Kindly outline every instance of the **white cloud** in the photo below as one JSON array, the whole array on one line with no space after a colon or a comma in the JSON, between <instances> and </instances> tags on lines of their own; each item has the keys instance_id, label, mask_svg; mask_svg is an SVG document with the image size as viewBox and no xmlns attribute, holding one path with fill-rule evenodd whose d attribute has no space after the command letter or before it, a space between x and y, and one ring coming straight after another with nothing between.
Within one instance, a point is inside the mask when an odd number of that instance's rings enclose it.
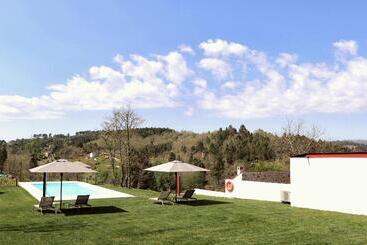
<instances>
[{"instance_id":1,"label":"white cloud","mask_svg":"<svg viewBox=\"0 0 367 245\"><path fill-rule=\"evenodd\" d=\"M232 81L229 81L225 82L222 86L222 88L227 89L233 89L237 87L237 86L236 82Z\"/></svg>"},{"instance_id":2,"label":"white cloud","mask_svg":"<svg viewBox=\"0 0 367 245\"><path fill-rule=\"evenodd\" d=\"M276 63L279 65L283 68L295 63L297 60L297 55L293 54L285 53L281 53L276 60Z\"/></svg>"},{"instance_id":3,"label":"white cloud","mask_svg":"<svg viewBox=\"0 0 367 245\"><path fill-rule=\"evenodd\" d=\"M199 79L194 80L193 83L198 87L203 88L207 88L207 81L204 79L199 78Z\"/></svg>"},{"instance_id":4,"label":"white cloud","mask_svg":"<svg viewBox=\"0 0 367 245\"><path fill-rule=\"evenodd\" d=\"M182 82L194 73L188 67L185 60L180 53L174 52L168 53L170 54L157 56L152 59L137 55L131 55L129 59L125 59L120 55L115 56L114 61L120 65L120 69L116 69L106 66L94 66L90 68L88 76L75 75L65 83L59 84L53 84L48 87L49 93L42 96L29 98L15 95L0 95L0 120L7 120L19 118L29 118L40 119L61 117L65 112L72 111L95 110L108 110L128 104L132 104L136 108L151 108L176 107L181 103L180 100L182 88Z\"/></svg>"},{"instance_id":5,"label":"white cloud","mask_svg":"<svg viewBox=\"0 0 367 245\"><path fill-rule=\"evenodd\" d=\"M266 117L291 114L318 113L339 113L362 112L367 111L367 57L358 56L358 44L354 41L340 41L333 44L337 51L336 62L342 59L343 63L298 63L296 54L283 53L271 58L263 51L251 49L244 45L217 39L201 43L199 48L204 49L204 56L198 56L194 62L188 62L182 51L172 51L165 55L144 56L138 55L123 56L118 54L113 58L118 67L102 66L92 66L86 76L75 75L64 83L52 84L48 87L48 92L40 96L28 97L16 95L0 95L0 120L58 118L71 111L98 110L106 110L130 104L136 108L145 108L182 107L187 108L184 113L189 116L195 111L207 111L216 115L231 118L243 118ZM209 74L202 70L209 70Z\"/></svg>"},{"instance_id":6,"label":"white cloud","mask_svg":"<svg viewBox=\"0 0 367 245\"><path fill-rule=\"evenodd\" d=\"M282 74L278 71L272 71L273 76L265 75L265 79L260 82L258 86L248 85L239 90L234 93L222 94L210 90L202 91L202 94L208 94L200 99L200 106L204 109L212 111L219 115L234 118L247 118L266 117L279 115L296 114L302 114L318 112L323 113L348 113L352 112L365 111L367 107L367 99L364 95L367 91L367 59L361 57L347 61L346 68L336 68L322 64L293 64ZM269 72L263 69L262 73ZM286 83L282 82L283 78Z\"/></svg>"},{"instance_id":7,"label":"white cloud","mask_svg":"<svg viewBox=\"0 0 367 245\"><path fill-rule=\"evenodd\" d=\"M183 44L178 47L178 48L181 53L187 53L193 55L196 53L194 51L190 46Z\"/></svg>"},{"instance_id":8,"label":"white cloud","mask_svg":"<svg viewBox=\"0 0 367 245\"><path fill-rule=\"evenodd\" d=\"M15 95L0 95L0 121L9 120L16 119L14 118L21 119L34 119L32 118L41 119L45 119L56 118L62 116L63 114L62 112L53 110L52 107L54 104L52 100L48 97L43 96L41 97L26 97Z\"/></svg>"},{"instance_id":9,"label":"white cloud","mask_svg":"<svg viewBox=\"0 0 367 245\"><path fill-rule=\"evenodd\" d=\"M198 46L203 50L205 55L210 56L219 56L221 55L226 56L231 55L235 55L240 56L238 55L243 55L248 49L247 47L243 45L238 43L230 42L224 40L218 39L214 40L210 39L205 42L203 42Z\"/></svg>"},{"instance_id":10,"label":"white cloud","mask_svg":"<svg viewBox=\"0 0 367 245\"><path fill-rule=\"evenodd\" d=\"M123 55L119 54L117 54L113 59L113 61L119 64L122 64L124 60Z\"/></svg>"},{"instance_id":11,"label":"white cloud","mask_svg":"<svg viewBox=\"0 0 367 245\"><path fill-rule=\"evenodd\" d=\"M339 52L345 53L347 54L356 55L358 50L358 44L353 40L340 40L340 41L333 43L333 45L337 50Z\"/></svg>"},{"instance_id":12,"label":"white cloud","mask_svg":"<svg viewBox=\"0 0 367 245\"><path fill-rule=\"evenodd\" d=\"M159 56L159 60L163 61L165 64L165 68L163 71L167 80L168 80L175 84L180 84L194 73L187 67L186 61L180 53L176 52L170 52L168 55L164 56Z\"/></svg>"},{"instance_id":13,"label":"white cloud","mask_svg":"<svg viewBox=\"0 0 367 245\"><path fill-rule=\"evenodd\" d=\"M358 49L358 44L353 40L341 40L332 44L335 49L335 56L337 60L343 63L345 63L347 59L356 55L357 55Z\"/></svg>"},{"instance_id":14,"label":"white cloud","mask_svg":"<svg viewBox=\"0 0 367 245\"><path fill-rule=\"evenodd\" d=\"M210 71L216 78L220 79L224 79L231 75L231 66L223 60L215 58L205 58L201 60L200 59L199 66L201 68Z\"/></svg>"},{"instance_id":15,"label":"white cloud","mask_svg":"<svg viewBox=\"0 0 367 245\"><path fill-rule=\"evenodd\" d=\"M139 55L132 55L130 56L131 60L124 61L121 63L121 67L122 73L129 77L133 79L140 79L146 81L150 81L154 80L163 73L163 66L162 62L161 62L156 59L149 59Z\"/></svg>"},{"instance_id":16,"label":"white cloud","mask_svg":"<svg viewBox=\"0 0 367 245\"><path fill-rule=\"evenodd\" d=\"M208 84L207 86L207 81L205 79L199 78L193 81L194 85L194 94L197 96L201 96L202 94L206 92L207 88Z\"/></svg>"}]
</instances>

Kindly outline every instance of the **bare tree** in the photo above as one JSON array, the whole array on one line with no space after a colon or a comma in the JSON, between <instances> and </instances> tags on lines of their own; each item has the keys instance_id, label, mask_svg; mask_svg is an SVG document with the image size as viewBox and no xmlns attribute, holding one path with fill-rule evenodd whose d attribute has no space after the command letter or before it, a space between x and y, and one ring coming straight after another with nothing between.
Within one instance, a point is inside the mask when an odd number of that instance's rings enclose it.
<instances>
[{"instance_id":1,"label":"bare tree","mask_svg":"<svg viewBox=\"0 0 367 245\"><path fill-rule=\"evenodd\" d=\"M136 128L144 122L129 105L128 107L118 109L113 111L112 116L104 123L106 128L109 132L109 136L113 137L113 145L111 142L111 146L115 148L115 152L118 152L121 170L121 186L130 188L131 184L131 152L132 148L131 143L132 136Z\"/></svg>"},{"instance_id":2,"label":"bare tree","mask_svg":"<svg viewBox=\"0 0 367 245\"><path fill-rule=\"evenodd\" d=\"M321 141L321 137L324 135L324 131L317 126L313 124L310 128L306 127L304 121L300 120L296 121L290 120L288 119L282 129L280 144L280 148L283 154L287 157L294 155L311 152L312 151L316 151Z\"/></svg>"},{"instance_id":3,"label":"bare tree","mask_svg":"<svg viewBox=\"0 0 367 245\"><path fill-rule=\"evenodd\" d=\"M101 138L107 150L109 160L111 164L112 170L112 180L114 185L115 185L117 180L116 165L116 145L117 147L116 138L116 133L114 129L114 125L111 123L112 122L108 120L102 123L102 129Z\"/></svg>"}]
</instances>

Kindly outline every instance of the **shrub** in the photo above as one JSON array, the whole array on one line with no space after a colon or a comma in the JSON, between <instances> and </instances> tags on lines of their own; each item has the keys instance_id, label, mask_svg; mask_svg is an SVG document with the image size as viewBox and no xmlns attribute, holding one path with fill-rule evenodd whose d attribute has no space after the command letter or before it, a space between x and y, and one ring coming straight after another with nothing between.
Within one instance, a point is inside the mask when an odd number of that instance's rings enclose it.
<instances>
[{"instance_id":1,"label":"shrub","mask_svg":"<svg viewBox=\"0 0 367 245\"><path fill-rule=\"evenodd\" d=\"M0 179L0 186L16 186L16 180L17 179L8 177L2 176L1 176Z\"/></svg>"},{"instance_id":2,"label":"shrub","mask_svg":"<svg viewBox=\"0 0 367 245\"><path fill-rule=\"evenodd\" d=\"M98 170L98 173L97 171L95 178L96 176L96 184L102 184L106 183L109 176L109 171L107 170Z\"/></svg>"},{"instance_id":3,"label":"shrub","mask_svg":"<svg viewBox=\"0 0 367 245\"><path fill-rule=\"evenodd\" d=\"M260 172L273 171L289 171L289 165L286 164L282 162L276 162L278 161L271 162L259 161L251 164L254 171Z\"/></svg>"},{"instance_id":4,"label":"shrub","mask_svg":"<svg viewBox=\"0 0 367 245\"><path fill-rule=\"evenodd\" d=\"M205 184L205 173L201 172L196 172L198 173L183 174L181 177L182 185L182 189L187 190L185 189L203 188Z\"/></svg>"},{"instance_id":5,"label":"shrub","mask_svg":"<svg viewBox=\"0 0 367 245\"><path fill-rule=\"evenodd\" d=\"M175 179L173 175L168 173L163 173L155 172L154 175L155 185L155 189L157 190L161 190L174 189L175 183Z\"/></svg>"}]
</instances>

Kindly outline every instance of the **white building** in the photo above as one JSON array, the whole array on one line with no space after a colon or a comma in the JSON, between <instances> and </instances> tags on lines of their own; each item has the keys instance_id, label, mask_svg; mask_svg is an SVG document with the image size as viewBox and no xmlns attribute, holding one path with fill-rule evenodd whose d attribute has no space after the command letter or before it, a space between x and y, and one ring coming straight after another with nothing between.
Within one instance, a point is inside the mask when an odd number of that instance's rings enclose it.
<instances>
[{"instance_id":1,"label":"white building","mask_svg":"<svg viewBox=\"0 0 367 245\"><path fill-rule=\"evenodd\" d=\"M290 174L291 178L291 205L295 207L310 208L315 209L367 215L367 153L334 153L330 154L307 154L300 156L291 158Z\"/></svg>"},{"instance_id":2,"label":"white building","mask_svg":"<svg viewBox=\"0 0 367 245\"><path fill-rule=\"evenodd\" d=\"M290 165L290 182L276 180L272 181L272 176L264 173L265 181L258 175L255 181L248 177L250 173L244 172L239 168L235 178L226 180L225 193L227 197L283 202L286 201L291 203L291 206L329 211L334 211L355 214L367 215L367 153L314 153L312 154L306 154L291 158Z\"/></svg>"},{"instance_id":3,"label":"white building","mask_svg":"<svg viewBox=\"0 0 367 245\"><path fill-rule=\"evenodd\" d=\"M291 186L289 183L289 173L272 173L262 172L264 173L247 172L243 171L240 167L237 170L237 176L232 179L227 179L225 182L225 189L228 197L232 197L245 199L249 199L269 201L284 202L284 201L289 202L287 195L290 191ZM288 175L288 180L282 181L278 181L282 179L277 177L277 175L282 176L280 175ZM251 177L251 175L259 175L255 176Z\"/></svg>"}]
</instances>

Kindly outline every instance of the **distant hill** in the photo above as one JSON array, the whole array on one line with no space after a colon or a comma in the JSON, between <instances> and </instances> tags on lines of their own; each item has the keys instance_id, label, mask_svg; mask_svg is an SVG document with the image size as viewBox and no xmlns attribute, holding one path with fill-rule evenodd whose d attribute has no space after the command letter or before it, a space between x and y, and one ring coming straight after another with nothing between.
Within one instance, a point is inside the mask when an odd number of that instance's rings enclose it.
<instances>
[{"instance_id":1,"label":"distant hill","mask_svg":"<svg viewBox=\"0 0 367 245\"><path fill-rule=\"evenodd\" d=\"M357 140L348 140L351 142L363 145L366 145L367 147L367 140L364 140L361 139Z\"/></svg>"},{"instance_id":2,"label":"distant hill","mask_svg":"<svg viewBox=\"0 0 367 245\"><path fill-rule=\"evenodd\" d=\"M355 151L367 151L367 140L341 140L337 141L332 141L332 143L336 144L341 145Z\"/></svg>"}]
</instances>

